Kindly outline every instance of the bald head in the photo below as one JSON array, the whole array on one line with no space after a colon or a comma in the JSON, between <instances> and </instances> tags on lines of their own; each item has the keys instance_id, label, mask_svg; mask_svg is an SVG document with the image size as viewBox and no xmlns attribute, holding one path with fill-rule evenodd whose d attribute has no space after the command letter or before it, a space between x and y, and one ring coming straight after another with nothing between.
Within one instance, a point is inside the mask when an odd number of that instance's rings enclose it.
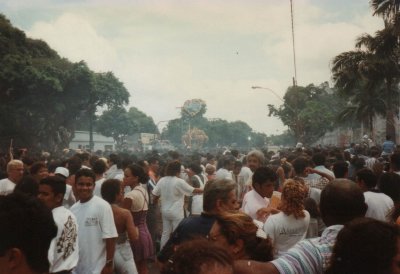
<instances>
[{"instance_id":1,"label":"bald head","mask_svg":"<svg viewBox=\"0 0 400 274\"><path fill-rule=\"evenodd\" d=\"M365 203L365 199L362 190L352 181L345 179L336 179L329 183L321 192L320 209L323 220L327 226L338 224L343 224L358 217L364 217L368 206Z\"/></svg>"}]
</instances>

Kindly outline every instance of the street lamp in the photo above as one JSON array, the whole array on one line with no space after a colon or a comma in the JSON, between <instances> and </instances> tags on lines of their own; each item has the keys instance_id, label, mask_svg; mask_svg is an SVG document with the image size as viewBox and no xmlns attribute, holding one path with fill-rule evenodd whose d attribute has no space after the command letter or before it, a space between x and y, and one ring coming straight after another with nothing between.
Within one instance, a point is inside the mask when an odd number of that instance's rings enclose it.
<instances>
[{"instance_id":1,"label":"street lamp","mask_svg":"<svg viewBox=\"0 0 400 274\"><path fill-rule=\"evenodd\" d=\"M267 90L273 93L278 99L284 103L285 103L282 97L281 97L273 90L267 87L255 86L250 87L253 89L258 89Z\"/></svg>"},{"instance_id":2,"label":"street lamp","mask_svg":"<svg viewBox=\"0 0 400 274\"><path fill-rule=\"evenodd\" d=\"M275 91L267 87L255 86L250 87L253 89L259 89L269 91L273 93L278 99L284 103L285 107L286 107L292 111L294 116L294 121L293 126L294 124L294 129L296 137L298 140L296 141L301 141L302 129L301 124L299 118L299 112L297 108L296 109L292 108L289 104L285 103L284 99L278 95Z\"/></svg>"},{"instance_id":3,"label":"street lamp","mask_svg":"<svg viewBox=\"0 0 400 274\"><path fill-rule=\"evenodd\" d=\"M266 90L272 92L278 99L284 103L285 107L286 107L293 111L294 114L297 114L297 110L293 109L290 105L286 104L285 103L284 99L280 96L273 90L267 87L255 86L250 87L253 89L257 89Z\"/></svg>"}]
</instances>

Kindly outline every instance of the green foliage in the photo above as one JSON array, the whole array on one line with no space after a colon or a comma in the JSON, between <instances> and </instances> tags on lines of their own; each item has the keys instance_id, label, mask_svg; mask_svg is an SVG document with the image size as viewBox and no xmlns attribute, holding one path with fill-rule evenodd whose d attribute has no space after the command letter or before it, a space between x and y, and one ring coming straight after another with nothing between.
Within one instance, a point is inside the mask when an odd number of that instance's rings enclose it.
<instances>
[{"instance_id":1,"label":"green foliage","mask_svg":"<svg viewBox=\"0 0 400 274\"><path fill-rule=\"evenodd\" d=\"M328 131L333 129L335 125L335 119L340 111L342 102L340 100L333 92L325 82L319 86L315 86L311 84L305 87L295 86L297 87L289 87L284 97L284 104L278 108L272 105L268 105L269 111L269 116L274 116L280 118L293 134L296 140L305 144L311 144L324 135Z\"/></svg>"},{"instance_id":2,"label":"green foliage","mask_svg":"<svg viewBox=\"0 0 400 274\"><path fill-rule=\"evenodd\" d=\"M182 143L182 136L187 132L189 128L197 128L203 130L208 137L208 143L205 145L209 147L222 146L229 146L234 145L247 148L250 146L257 146L261 147L265 145L266 135L261 133L255 133L249 125L244 122L240 121L229 122L222 119L215 119L209 120L203 117L206 110L206 105L204 104L200 112L192 117L182 112L182 117L180 118L169 121L165 129L163 130L162 135L164 139L168 139L173 143L178 145ZM249 136L251 140L249 141Z\"/></svg>"},{"instance_id":3,"label":"green foliage","mask_svg":"<svg viewBox=\"0 0 400 274\"><path fill-rule=\"evenodd\" d=\"M93 73L84 62L72 63L66 59L62 58L43 41L30 39L21 30L15 29L4 16L0 14L0 96L1 100L0 111L0 147L6 148L12 138L16 147L23 146L38 150L58 150L67 147L73 135L77 121L82 121L88 115L93 115L98 107L102 106L113 107L120 106L128 102L129 94L121 82L111 73Z\"/></svg>"},{"instance_id":4,"label":"green foliage","mask_svg":"<svg viewBox=\"0 0 400 274\"><path fill-rule=\"evenodd\" d=\"M400 78L399 57L399 52L400 46L397 26L393 24L389 21L386 21L385 28L376 32L374 36L368 34L364 34L359 37L356 42L356 50L342 53L337 56L333 59L332 73L335 86L339 89L340 93L349 103L339 116L340 119L349 118L363 123L372 133L373 117L376 115L386 116L386 135L395 136L395 132L394 119L396 110L399 106L398 98L399 94L398 86ZM395 7L390 4L391 1L372 1L371 3L376 13L382 15L386 20ZM383 11L387 9L388 15Z\"/></svg>"},{"instance_id":5,"label":"green foliage","mask_svg":"<svg viewBox=\"0 0 400 274\"><path fill-rule=\"evenodd\" d=\"M137 133L158 133L158 130L152 118L148 116L134 107L131 107L127 112L125 108L117 106L109 110L104 111L97 121L96 124L96 131L107 137L113 137L117 144L117 148L122 148L124 142L128 136Z\"/></svg>"},{"instance_id":6,"label":"green foliage","mask_svg":"<svg viewBox=\"0 0 400 274\"><path fill-rule=\"evenodd\" d=\"M296 145L296 140L294 135L289 131L285 131L284 133L277 135L272 135L268 136L268 140L269 144L276 145L276 146L293 147Z\"/></svg>"},{"instance_id":7,"label":"green foliage","mask_svg":"<svg viewBox=\"0 0 400 274\"><path fill-rule=\"evenodd\" d=\"M128 119L134 123L135 125L136 133L148 133L159 134L158 129L154 122L153 118L147 115L141 111L134 107L131 107L128 112L127 115L128 115Z\"/></svg>"}]
</instances>

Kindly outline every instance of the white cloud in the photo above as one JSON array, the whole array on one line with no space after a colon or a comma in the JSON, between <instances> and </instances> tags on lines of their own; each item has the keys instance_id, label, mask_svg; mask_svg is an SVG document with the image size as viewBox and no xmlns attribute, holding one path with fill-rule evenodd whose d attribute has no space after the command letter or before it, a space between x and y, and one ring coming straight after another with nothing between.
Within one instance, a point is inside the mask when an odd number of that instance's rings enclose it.
<instances>
[{"instance_id":1,"label":"white cloud","mask_svg":"<svg viewBox=\"0 0 400 274\"><path fill-rule=\"evenodd\" d=\"M293 73L289 1L271 0L256 0L252 1L236 0L169 1L143 0L134 1L122 0L115 1L95 0L69 2L58 5L51 1L41 0L43 4L37 5L37 9L47 9L55 14L53 20L36 21L26 32L30 36L43 39L62 56L74 61L85 60L94 71L112 71L121 79L132 94L131 103L154 118L155 122L176 118L179 114L179 108L187 99L198 98L204 99L208 106L207 117L214 118L219 117L230 121L243 120L256 130L271 134L285 130L279 119L268 117L267 104L281 105L281 101L272 93L265 91L253 91L250 86L257 85L273 89L281 98L290 84ZM295 0L296 47L299 84L320 83L330 79L329 62L337 53L352 49L356 36L364 32L374 32L378 27L378 19L372 18L369 9L353 12L347 20L339 21L337 15L315 6L306 0Z\"/></svg>"},{"instance_id":2,"label":"white cloud","mask_svg":"<svg viewBox=\"0 0 400 274\"><path fill-rule=\"evenodd\" d=\"M90 22L78 15L71 13L65 13L54 21L52 22L38 22L34 24L27 34L32 37L45 40L48 44L62 55L75 62L82 60L85 60L95 71L108 71L116 66L117 56L115 49L105 37L100 36Z\"/></svg>"}]
</instances>

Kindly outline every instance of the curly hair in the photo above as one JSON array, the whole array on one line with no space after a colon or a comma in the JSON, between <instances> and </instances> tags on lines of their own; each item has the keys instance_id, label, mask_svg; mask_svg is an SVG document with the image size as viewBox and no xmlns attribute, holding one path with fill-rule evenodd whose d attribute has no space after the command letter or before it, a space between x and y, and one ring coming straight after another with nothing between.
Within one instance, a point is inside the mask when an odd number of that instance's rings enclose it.
<instances>
[{"instance_id":1,"label":"curly hair","mask_svg":"<svg viewBox=\"0 0 400 274\"><path fill-rule=\"evenodd\" d=\"M294 180L296 179L289 179L285 181L282 191L281 202L277 209L281 210L285 215L293 215L296 219L305 217L304 208L305 210L304 203L304 199L306 194L306 190L304 185L299 181Z\"/></svg>"},{"instance_id":2,"label":"curly hair","mask_svg":"<svg viewBox=\"0 0 400 274\"><path fill-rule=\"evenodd\" d=\"M228 244L232 245L239 239L243 240L245 252L251 260L262 261L271 261L273 258L273 246L271 240L268 238L264 238L257 236L257 232L258 228L251 217L246 214L239 212L235 213L225 213L216 217L216 221L219 225L221 234L227 239Z\"/></svg>"}]
</instances>

